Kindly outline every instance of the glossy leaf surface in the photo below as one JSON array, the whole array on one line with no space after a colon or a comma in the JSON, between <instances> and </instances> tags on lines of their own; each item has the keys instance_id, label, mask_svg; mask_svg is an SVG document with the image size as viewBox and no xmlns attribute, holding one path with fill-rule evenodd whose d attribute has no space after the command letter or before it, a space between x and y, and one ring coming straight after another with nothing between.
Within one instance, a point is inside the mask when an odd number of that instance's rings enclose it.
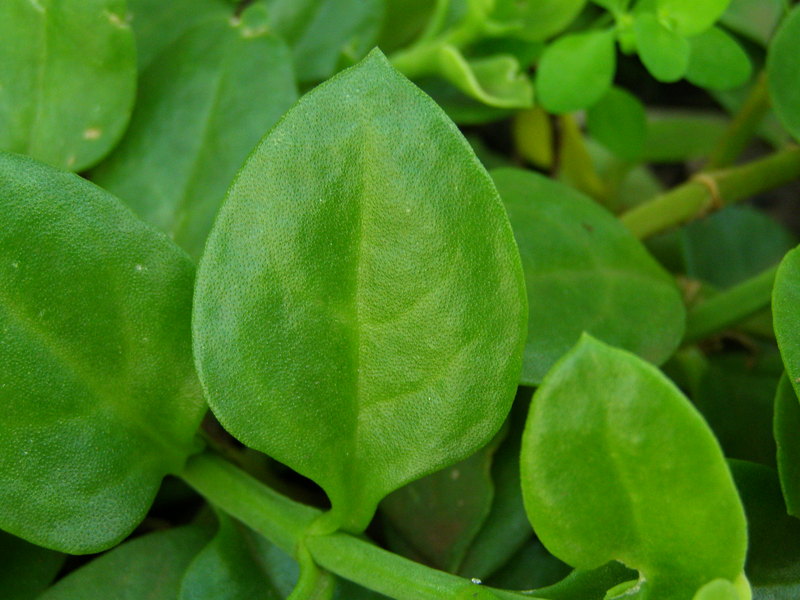
<instances>
[{"instance_id":1,"label":"glossy leaf surface","mask_svg":"<svg viewBox=\"0 0 800 600\"><path fill-rule=\"evenodd\" d=\"M38 600L86 600L90 598L112 598L116 600L176 600L183 575L195 555L201 551L209 536L205 530L197 526L187 526L150 534L130 541L99 557L65 577L41 596Z\"/></svg>"},{"instance_id":2,"label":"glossy leaf surface","mask_svg":"<svg viewBox=\"0 0 800 600\"><path fill-rule=\"evenodd\" d=\"M796 140L800 140L800 62L797 58L800 53L800 6L795 6L789 15L785 17L781 25L770 43L767 60L767 70L769 90L774 111L786 128Z\"/></svg>"},{"instance_id":3,"label":"glossy leaf surface","mask_svg":"<svg viewBox=\"0 0 800 600\"><path fill-rule=\"evenodd\" d=\"M748 55L739 43L729 34L717 27L713 27L690 39L690 58L686 74L687 80L700 87L715 90L726 90L743 85L750 78L752 71L752 66Z\"/></svg>"},{"instance_id":4,"label":"glossy leaf surface","mask_svg":"<svg viewBox=\"0 0 800 600\"><path fill-rule=\"evenodd\" d=\"M774 431L777 447L777 463L781 486L787 510L790 515L800 518L800 403L792 385L788 378L784 377L780 381L776 393L774 415Z\"/></svg>"},{"instance_id":5,"label":"glossy leaf surface","mask_svg":"<svg viewBox=\"0 0 800 600\"><path fill-rule=\"evenodd\" d=\"M179 600L276 600L284 598L290 594L298 575L297 563L263 537L218 511L219 529L210 542L196 556L186 570L180 588Z\"/></svg>"},{"instance_id":6,"label":"glossy leaf surface","mask_svg":"<svg viewBox=\"0 0 800 600\"><path fill-rule=\"evenodd\" d=\"M55 577L64 562L65 555L32 544L10 534L0 531L0 587L4 600L34 600L45 590Z\"/></svg>"},{"instance_id":7,"label":"glossy leaf surface","mask_svg":"<svg viewBox=\"0 0 800 600\"><path fill-rule=\"evenodd\" d=\"M690 44L685 38L667 27L651 13L645 12L636 16L634 28L638 54L643 63L652 76L660 82L673 82L682 78L685 74L689 64L690 50Z\"/></svg>"},{"instance_id":8,"label":"glossy leaf surface","mask_svg":"<svg viewBox=\"0 0 800 600\"><path fill-rule=\"evenodd\" d=\"M0 154L0 199L2 203L0 241L0 430L0 527L41 545L74 553L100 551L120 541L142 519L166 473L178 471L194 446L194 432L206 409L192 367L189 330L193 269L189 258L164 236L144 225L114 197L82 179L18 155Z\"/></svg>"},{"instance_id":9,"label":"glossy leaf surface","mask_svg":"<svg viewBox=\"0 0 800 600\"><path fill-rule=\"evenodd\" d=\"M126 19L125 0L4 0L0 5L0 95L0 150L26 154L58 167L78 171L96 162L109 151L122 133L129 119L134 99L136 71L133 35Z\"/></svg>"},{"instance_id":10,"label":"glossy leaf surface","mask_svg":"<svg viewBox=\"0 0 800 600\"><path fill-rule=\"evenodd\" d=\"M541 58L536 75L536 87L539 101L544 108L553 113L560 114L574 111L590 106L600 99L610 89L616 66L614 36L613 31L591 31L565 35L554 42L546 48Z\"/></svg>"},{"instance_id":11,"label":"glossy leaf surface","mask_svg":"<svg viewBox=\"0 0 800 600\"><path fill-rule=\"evenodd\" d=\"M554 555L579 569L595 568L614 558L641 572L655 598L688 598L701 586L717 577L734 581L743 570L746 548L746 522L733 481L716 440L699 414L673 384L655 368L632 355L586 336L556 365L535 394L524 435L521 460L524 502L536 534Z\"/></svg>"},{"instance_id":12,"label":"glossy leaf surface","mask_svg":"<svg viewBox=\"0 0 800 600\"><path fill-rule=\"evenodd\" d=\"M492 175L506 206L522 256L530 312L528 334L523 364L522 383L538 384L552 364L572 347L583 332L587 331L605 341L628 349L653 362L660 363L670 356L680 342L685 316L683 302L671 276L656 263L640 243L611 215L593 201L568 187L531 172L498 168Z\"/></svg>"},{"instance_id":13,"label":"glossy leaf surface","mask_svg":"<svg viewBox=\"0 0 800 600\"><path fill-rule=\"evenodd\" d=\"M698 34L708 29L720 18L727 8L731 0L656 0L659 18L673 26L680 35L690 36Z\"/></svg>"},{"instance_id":14,"label":"glossy leaf surface","mask_svg":"<svg viewBox=\"0 0 800 600\"><path fill-rule=\"evenodd\" d=\"M225 14L210 18L191 29L163 52L143 74L140 85L139 98L128 132L110 157L91 173L92 180L122 199L145 220L166 232L195 258L199 258L209 231L230 182L253 147L295 100L297 95L289 52L285 44L267 32L265 8L258 3L248 8L233 24Z\"/></svg>"},{"instance_id":15,"label":"glossy leaf surface","mask_svg":"<svg viewBox=\"0 0 800 600\"><path fill-rule=\"evenodd\" d=\"M246 444L263 451L319 483L332 499L332 523L356 530L365 528L380 498L406 483L464 458L489 441L506 417L518 379L527 310L517 248L496 190L466 142L441 110L376 53L303 98L255 150L235 181L211 235L198 275L194 321L196 359L213 409L226 428Z\"/></svg>"}]
</instances>

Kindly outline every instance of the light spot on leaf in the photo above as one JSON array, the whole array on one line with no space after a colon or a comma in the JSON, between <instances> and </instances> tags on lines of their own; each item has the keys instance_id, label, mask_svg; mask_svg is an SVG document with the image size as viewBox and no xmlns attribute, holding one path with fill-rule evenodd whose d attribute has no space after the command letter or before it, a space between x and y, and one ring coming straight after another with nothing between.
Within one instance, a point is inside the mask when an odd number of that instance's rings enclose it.
<instances>
[{"instance_id":1,"label":"light spot on leaf","mask_svg":"<svg viewBox=\"0 0 800 600\"><path fill-rule=\"evenodd\" d=\"M102 130L98 128L87 128L83 133L84 139L89 140L94 140L99 139L102 134Z\"/></svg>"}]
</instances>

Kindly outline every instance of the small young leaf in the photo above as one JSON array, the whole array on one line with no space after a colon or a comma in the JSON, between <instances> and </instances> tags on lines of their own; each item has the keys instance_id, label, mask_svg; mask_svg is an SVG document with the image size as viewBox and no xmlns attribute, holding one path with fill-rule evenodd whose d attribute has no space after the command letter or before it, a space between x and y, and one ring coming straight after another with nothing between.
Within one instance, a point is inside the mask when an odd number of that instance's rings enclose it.
<instances>
[{"instance_id":1,"label":"small young leaf","mask_svg":"<svg viewBox=\"0 0 800 600\"><path fill-rule=\"evenodd\" d=\"M511 230L494 186L467 143L441 110L376 53L305 96L257 147L234 182L211 235L199 271L194 314L195 356L211 406L227 429L246 444L272 456L322 485L334 505L329 524L360 531L367 525L379 501L392 490L472 454L496 433L509 410L518 379L527 311L522 273Z\"/></svg>"},{"instance_id":2,"label":"small young leaf","mask_svg":"<svg viewBox=\"0 0 800 600\"><path fill-rule=\"evenodd\" d=\"M265 18L263 4L250 6L232 25L226 15L216 16L191 29L158 57L141 78L138 102L128 132L110 157L91 173L91 179L129 204L142 218L166 232L195 258L199 258L214 219L230 182L246 157L261 137L296 100L297 94L288 48L258 24Z\"/></svg>"},{"instance_id":3,"label":"small young leaf","mask_svg":"<svg viewBox=\"0 0 800 600\"><path fill-rule=\"evenodd\" d=\"M151 534L132 540L97 558L70 574L40 596L37 600L81 600L107 598L117 600L175 600L178 596L182 577L194 556L202 549L210 534L196 524Z\"/></svg>"},{"instance_id":4,"label":"small young leaf","mask_svg":"<svg viewBox=\"0 0 800 600\"><path fill-rule=\"evenodd\" d=\"M700 87L716 90L726 90L743 85L751 77L752 67L749 57L742 47L734 38L718 27L712 27L706 31L689 39L691 48L689 64L686 73L686 79Z\"/></svg>"},{"instance_id":5,"label":"small young leaf","mask_svg":"<svg viewBox=\"0 0 800 600\"><path fill-rule=\"evenodd\" d=\"M48 587L64 563L65 555L32 544L10 534L0 531L0 588L4 600L34 600Z\"/></svg>"},{"instance_id":6,"label":"small young leaf","mask_svg":"<svg viewBox=\"0 0 800 600\"><path fill-rule=\"evenodd\" d=\"M633 161L641 156L647 134L647 121L644 107L634 95L621 88L612 87L600 100L587 110L587 127L592 137L612 151L619 157Z\"/></svg>"},{"instance_id":7,"label":"small young leaf","mask_svg":"<svg viewBox=\"0 0 800 600\"><path fill-rule=\"evenodd\" d=\"M614 35L613 30L598 31L600 30L565 35L548 46L541 57L536 75L536 87L539 101L547 111L558 114L575 111L590 106L600 99L610 89L616 66Z\"/></svg>"},{"instance_id":8,"label":"small young leaf","mask_svg":"<svg viewBox=\"0 0 800 600\"><path fill-rule=\"evenodd\" d=\"M278 600L286 597L291 593L298 576L298 567L295 561L264 538L221 512L217 512L219 529L212 540L197 555L187 568L181 584L178 600Z\"/></svg>"},{"instance_id":9,"label":"small young leaf","mask_svg":"<svg viewBox=\"0 0 800 600\"><path fill-rule=\"evenodd\" d=\"M781 486L788 514L800 518L800 404L794 387L788 377L783 377L778 385L775 398L774 419L774 434L777 446L777 463Z\"/></svg>"},{"instance_id":10,"label":"small young leaf","mask_svg":"<svg viewBox=\"0 0 800 600\"><path fill-rule=\"evenodd\" d=\"M55 166L75 171L82 170L96 162L110 150L124 130L132 110L136 80L136 67L133 35L127 22L125 0L3 0L0 4L0 144L0 150L27 154Z\"/></svg>"},{"instance_id":11,"label":"small young leaf","mask_svg":"<svg viewBox=\"0 0 800 600\"><path fill-rule=\"evenodd\" d=\"M746 522L734 483L717 442L699 414L673 384L656 369L630 353L604 345L587 335L553 368L535 394L523 439L521 462L524 502L536 534L554 555L580 569L594 568L614 559L640 571L655 598L687 598L713 578L736 579L743 570L746 550Z\"/></svg>"},{"instance_id":12,"label":"small young leaf","mask_svg":"<svg viewBox=\"0 0 800 600\"><path fill-rule=\"evenodd\" d=\"M180 470L188 454L195 450L194 433L206 409L192 367L190 326L193 268L189 258L164 236L144 225L114 197L78 177L17 155L0 153L0 379L0 527L40 545L73 553L97 552L120 542L143 518L165 474Z\"/></svg>"},{"instance_id":13,"label":"small young leaf","mask_svg":"<svg viewBox=\"0 0 800 600\"><path fill-rule=\"evenodd\" d=\"M673 26L678 34L685 36L696 35L706 30L714 24L726 10L731 0L657 0L656 4L659 18Z\"/></svg>"},{"instance_id":14,"label":"small young leaf","mask_svg":"<svg viewBox=\"0 0 800 600\"><path fill-rule=\"evenodd\" d=\"M638 54L642 62L653 77L662 82L676 82L685 75L689 64L690 50L690 44L685 38L667 27L651 13L643 12L636 15L634 29Z\"/></svg>"},{"instance_id":15,"label":"small young leaf","mask_svg":"<svg viewBox=\"0 0 800 600\"><path fill-rule=\"evenodd\" d=\"M732 582L725 579L716 579L702 586L693 597L693 600L746 600L740 596L736 586Z\"/></svg>"},{"instance_id":16,"label":"small young leaf","mask_svg":"<svg viewBox=\"0 0 800 600\"><path fill-rule=\"evenodd\" d=\"M533 87L527 76L520 71L520 65L514 57L507 55L499 55L467 61L456 47L448 45L441 47L439 56L440 68L443 76L465 93L488 105L503 108L528 108L533 102Z\"/></svg>"},{"instance_id":17,"label":"small young leaf","mask_svg":"<svg viewBox=\"0 0 800 600\"><path fill-rule=\"evenodd\" d=\"M634 352L656 363L665 361L679 345L682 335L685 312L680 294L671 276L658 265L641 244L615 218L596 203L568 187L537 174L516 169L498 169L491 173L507 209L522 256L530 311L528 337L523 363L522 384L537 385L553 363L572 347L584 331Z\"/></svg>"},{"instance_id":18,"label":"small young leaf","mask_svg":"<svg viewBox=\"0 0 800 600\"><path fill-rule=\"evenodd\" d=\"M774 110L782 123L796 140L800 140L800 59L800 6L795 6L783 22L770 43L767 59L767 70L769 90Z\"/></svg>"}]
</instances>

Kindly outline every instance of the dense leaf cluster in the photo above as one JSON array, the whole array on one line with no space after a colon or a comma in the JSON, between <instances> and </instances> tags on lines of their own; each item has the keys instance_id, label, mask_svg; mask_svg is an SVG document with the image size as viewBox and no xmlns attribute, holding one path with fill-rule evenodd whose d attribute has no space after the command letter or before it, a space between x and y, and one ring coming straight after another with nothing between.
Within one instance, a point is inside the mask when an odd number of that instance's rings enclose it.
<instances>
[{"instance_id":1,"label":"dense leaf cluster","mask_svg":"<svg viewBox=\"0 0 800 600\"><path fill-rule=\"evenodd\" d=\"M796 600L800 591L800 253L793 232L752 205L728 206L800 178L800 7L783 0L153 0L2 0L0 15L0 598L11 600L421 599L658 600ZM680 81L723 110L675 110L643 103L647 87ZM664 166L690 178L669 190L652 168Z\"/></svg>"}]
</instances>

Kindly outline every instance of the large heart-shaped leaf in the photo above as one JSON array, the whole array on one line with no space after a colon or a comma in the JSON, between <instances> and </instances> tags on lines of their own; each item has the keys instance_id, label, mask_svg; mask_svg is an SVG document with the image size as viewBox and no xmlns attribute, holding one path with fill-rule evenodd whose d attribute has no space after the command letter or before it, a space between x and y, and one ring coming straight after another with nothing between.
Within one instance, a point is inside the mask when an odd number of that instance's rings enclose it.
<instances>
[{"instance_id":1,"label":"large heart-shaped leaf","mask_svg":"<svg viewBox=\"0 0 800 600\"><path fill-rule=\"evenodd\" d=\"M297 94L288 48L267 31L265 8L258 3L248 8L232 25L224 14L208 19L188 32L163 52L143 74L140 84L139 99L128 131L119 146L91 175L92 180L124 200L147 221L165 231L194 257L199 257L228 185L253 147L295 100Z\"/></svg>"},{"instance_id":2,"label":"large heart-shaped leaf","mask_svg":"<svg viewBox=\"0 0 800 600\"><path fill-rule=\"evenodd\" d=\"M93 552L107 548L125 537L143 518L165 474L178 471L194 446L194 434L205 408L191 363L190 320L193 268L190 259L166 237L143 224L114 197L82 179L18 155L0 154L0 382L0 527L36 543L72 553Z\"/></svg>"},{"instance_id":3,"label":"large heart-shaped leaf","mask_svg":"<svg viewBox=\"0 0 800 600\"><path fill-rule=\"evenodd\" d=\"M334 504L331 523L359 531L367 525L380 499L403 484L468 456L494 436L509 409L518 377L527 310L521 269L511 230L494 186L467 143L440 108L391 67L377 50L361 63L305 96L252 153L230 190L201 260L195 303L194 323L196 360L214 412L233 435L320 483Z\"/></svg>"},{"instance_id":4,"label":"large heart-shaped leaf","mask_svg":"<svg viewBox=\"0 0 800 600\"><path fill-rule=\"evenodd\" d=\"M521 253L525 274L530 312L528 337L523 364L522 383L537 384L554 362L572 347L583 331L634 352L656 363L666 360L679 345L684 327L685 311L680 294L671 276L655 262L642 245L615 218L596 203L569 187L537 174L516 169L498 169L491 172L507 209Z\"/></svg>"},{"instance_id":5,"label":"large heart-shaped leaf","mask_svg":"<svg viewBox=\"0 0 800 600\"><path fill-rule=\"evenodd\" d=\"M743 571L747 544L745 514L718 443L698 412L672 383L654 367L633 355L586 336L554 367L535 394L523 439L521 466L525 506L537 535L552 553L578 569L595 568L613 559L639 570L653 598L677 600L691 597L700 587L717 578L735 581Z\"/></svg>"},{"instance_id":6,"label":"large heart-shaped leaf","mask_svg":"<svg viewBox=\"0 0 800 600\"><path fill-rule=\"evenodd\" d=\"M78 171L96 162L113 147L127 124L134 100L136 69L133 35L127 22L125 0L3 0L0 4L0 142L0 150L27 154L56 166Z\"/></svg>"}]
</instances>

